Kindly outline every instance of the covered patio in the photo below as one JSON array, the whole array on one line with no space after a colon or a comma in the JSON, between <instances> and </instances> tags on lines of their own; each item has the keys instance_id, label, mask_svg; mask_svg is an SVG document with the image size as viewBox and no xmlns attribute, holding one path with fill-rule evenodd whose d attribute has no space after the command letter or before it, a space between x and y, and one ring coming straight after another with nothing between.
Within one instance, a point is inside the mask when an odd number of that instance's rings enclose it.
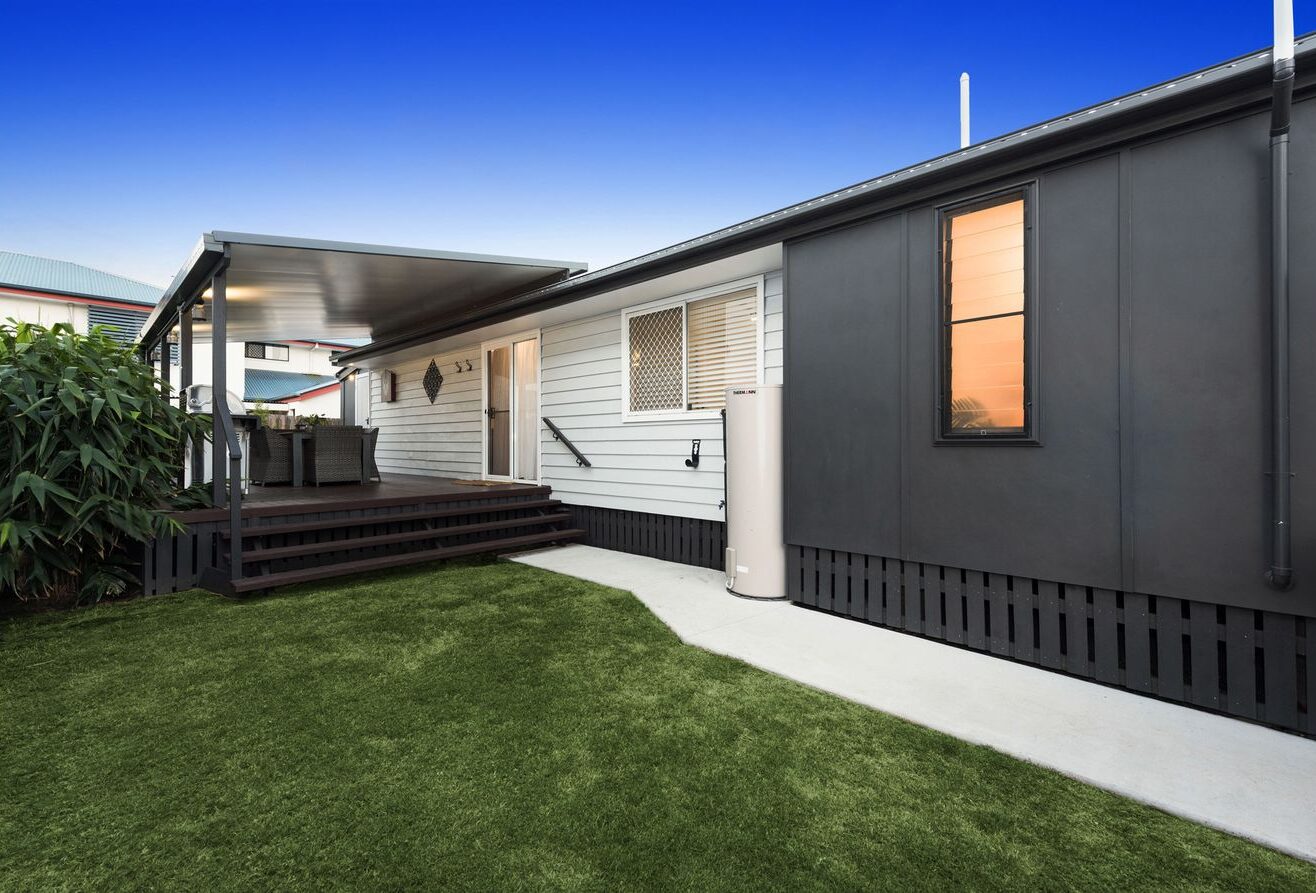
<instances>
[{"instance_id":1,"label":"covered patio","mask_svg":"<svg viewBox=\"0 0 1316 893\"><path fill-rule=\"evenodd\" d=\"M203 585L229 592L257 588L245 564L256 558L264 560L256 576L270 576L273 558L290 558L226 533L260 523L262 518L295 516L409 510L420 530L394 530L442 551L436 536L424 537L436 518L418 516L441 502L488 509L495 500L513 498L515 487L488 487L479 482L392 475L369 481L363 453L362 472L349 482L319 487L252 487L243 494L243 450L233 412L223 397L243 373L227 346L245 342L302 339L387 339L444 320L473 327L498 320L502 304L585 270L580 263L217 231L204 234L150 315L139 336L142 356L159 365L162 390L170 394L170 343L178 343L180 394L199 380L198 346L209 351L209 382L214 392L211 454L208 471L213 508L179 517L187 523L212 527L213 548L154 544L153 568L173 576L194 574ZM357 525L355 535L344 525L322 525L317 529L378 539L378 524ZM194 444L189 464L201 479L202 444ZM462 520L464 526L492 522L463 519L450 512L436 517ZM525 521L501 510L491 520ZM313 555L301 541L302 568ZM497 532L493 526L469 534Z\"/></svg>"}]
</instances>

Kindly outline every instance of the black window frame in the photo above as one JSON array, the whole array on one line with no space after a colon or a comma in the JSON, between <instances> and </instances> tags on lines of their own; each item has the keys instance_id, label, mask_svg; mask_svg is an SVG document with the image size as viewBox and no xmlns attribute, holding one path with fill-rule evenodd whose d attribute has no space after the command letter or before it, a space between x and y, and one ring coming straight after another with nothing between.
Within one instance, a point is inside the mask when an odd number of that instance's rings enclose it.
<instances>
[{"instance_id":1,"label":"black window frame","mask_svg":"<svg viewBox=\"0 0 1316 893\"><path fill-rule=\"evenodd\" d=\"M276 362L289 362L291 357L290 349L287 345L265 342L246 342L244 349L244 359L261 359ZM285 353L284 357L270 357L268 347L279 347L283 349ZM252 351L253 347L260 347L260 356L253 355Z\"/></svg>"},{"instance_id":2,"label":"black window frame","mask_svg":"<svg viewBox=\"0 0 1316 893\"><path fill-rule=\"evenodd\" d=\"M1028 181L937 206L935 217L937 297L938 303L936 341L938 381L934 444L943 445L963 445L967 444L1041 446L1036 353L1039 302L1035 293L1037 278L1037 181ZM945 225L956 216L1010 202L1021 198L1024 205L1024 268L1023 322L1024 404L1024 423L1021 429L955 429L951 427L951 334L953 325L993 318L989 316L951 322L950 316L950 284L947 274ZM1014 312L995 316L1019 315Z\"/></svg>"}]
</instances>

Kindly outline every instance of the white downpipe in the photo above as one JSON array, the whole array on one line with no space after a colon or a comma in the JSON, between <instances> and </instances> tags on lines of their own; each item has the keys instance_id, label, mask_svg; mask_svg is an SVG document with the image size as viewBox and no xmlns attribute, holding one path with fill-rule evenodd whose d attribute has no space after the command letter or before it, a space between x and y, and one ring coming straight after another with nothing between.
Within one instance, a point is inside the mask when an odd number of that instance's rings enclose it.
<instances>
[{"instance_id":1,"label":"white downpipe","mask_svg":"<svg viewBox=\"0 0 1316 893\"><path fill-rule=\"evenodd\" d=\"M968 72L963 72L959 78L960 90L960 147L964 148L970 145L970 80ZM1282 0L1276 0L1277 7Z\"/></svg>"},{"instance_id":2,"label":"white downpipe","mask_svg":"<svg viewBox=\"0 0 1316 893\"><path fill-rule=\"evenodd\" d=\"M1273 62L1277 63L1284 60L1290 60L1294 58L1294 24L1292 0L1274 0L1273 5L1274 32L1273 41Z\"/></svg>"}]
</instances>

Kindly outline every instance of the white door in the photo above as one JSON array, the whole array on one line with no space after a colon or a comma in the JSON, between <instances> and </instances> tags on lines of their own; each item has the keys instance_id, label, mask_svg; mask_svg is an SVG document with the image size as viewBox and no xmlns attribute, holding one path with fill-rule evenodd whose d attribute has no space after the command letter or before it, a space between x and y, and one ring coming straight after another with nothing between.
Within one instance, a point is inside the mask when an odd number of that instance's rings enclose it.
<instances>
[{"instance_id":1,"label":"white door","mask_svg":"<svg viewBox=\"0 0 1316 893\"><path fill-rule=\"evenodd\" d=\"M354 392L354 424L368 427L371 410L371 388L372 384L370 369L360 369L355 373Z\"/></svg>"},{"instance_id":2,"label":"white door","mask_svg":"<svg viewBox=\"0 0 1316 893\"><path fill-rule=\"evenodd\" d=\"M539 446L539 366L538 333L531 333L484 344L482 348L484 365L483 386L484 423L483 428L483 476L490 479L503 480L534 481L538 480Z\"/></svg>"}]
</instances>

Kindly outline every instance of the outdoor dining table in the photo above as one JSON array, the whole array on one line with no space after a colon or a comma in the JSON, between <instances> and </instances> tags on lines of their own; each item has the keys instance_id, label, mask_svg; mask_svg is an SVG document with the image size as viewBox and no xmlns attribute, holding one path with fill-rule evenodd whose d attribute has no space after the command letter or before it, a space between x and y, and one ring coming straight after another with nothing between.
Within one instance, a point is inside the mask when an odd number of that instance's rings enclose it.
<instances>
[{"instance_id":1,"label":"outdoor dining table","mask_svg":"<svg viewBox=\"0 0 1316 893\"><path fill-rule=\"evenodd\" d=\"M282 429L275 432L279 435L290 438L291 442L292 474L291 486L298 487L304 486L304 446L309 435L306 431L295 429Z\"/></svg>"},{"instance_id":2,"label":"outdoor dining table","mask_svg":"<svg viewBox=\"0 0 1316 893\"><path fill-rule=\"evenodd\" d=\"M291 438L292 476L292 486L297 487L305 486L305 445L312 435L309 431L300 429L281 429L276 432L281 436L285 436ZM370 438L370 431L361 431L361 483L366 483L369 478L369 468L368 457Z\"/></svg>"}]
</instances>

